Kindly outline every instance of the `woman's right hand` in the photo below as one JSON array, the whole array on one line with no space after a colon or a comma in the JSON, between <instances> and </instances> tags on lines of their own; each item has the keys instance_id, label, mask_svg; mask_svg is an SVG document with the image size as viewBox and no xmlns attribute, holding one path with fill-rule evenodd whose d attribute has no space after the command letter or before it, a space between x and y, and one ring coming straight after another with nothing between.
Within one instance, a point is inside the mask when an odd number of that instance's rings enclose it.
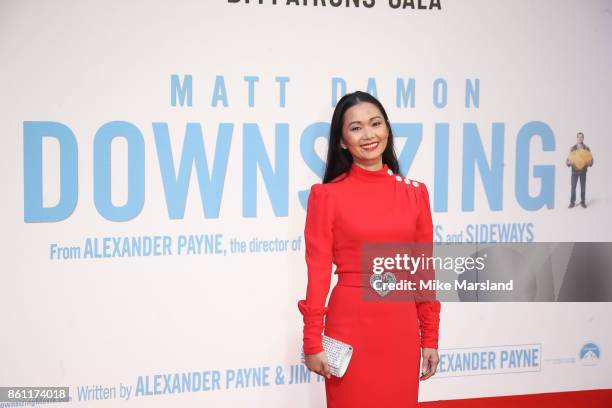
<instances>
[{"instance_id":1,"label":"woman's right hand","mask_svg":"<svg viewBox=\"0 0 612 408\"><path fill-rule=\"evenodd\" d=\"M314 354L305 354L305 364L310 371L312 371L329 379L331 375L328 363L327 357L324 351Z\"/></svg>"}]
</instances>

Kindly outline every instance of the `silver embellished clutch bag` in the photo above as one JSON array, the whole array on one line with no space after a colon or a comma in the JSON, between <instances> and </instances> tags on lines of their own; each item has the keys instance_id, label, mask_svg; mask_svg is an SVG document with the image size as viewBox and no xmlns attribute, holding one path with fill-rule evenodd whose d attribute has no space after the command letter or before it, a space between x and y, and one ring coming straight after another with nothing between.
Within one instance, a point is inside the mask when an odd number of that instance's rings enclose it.
<instances>
[{"instance_id":1,"label":"silver embellished clutch bag","mask_svg":"<svg viewBox=\"0 0 612 408\"><path fill-rule=\"evenodd\" d=\"M327 358L331 374L337 377L342 377L345 373L349 364L353 351L353 347L350 345L322 334L322 345ZM305 354L302 346L301 361L305 363Z\"/></svg>"}]
</instances>

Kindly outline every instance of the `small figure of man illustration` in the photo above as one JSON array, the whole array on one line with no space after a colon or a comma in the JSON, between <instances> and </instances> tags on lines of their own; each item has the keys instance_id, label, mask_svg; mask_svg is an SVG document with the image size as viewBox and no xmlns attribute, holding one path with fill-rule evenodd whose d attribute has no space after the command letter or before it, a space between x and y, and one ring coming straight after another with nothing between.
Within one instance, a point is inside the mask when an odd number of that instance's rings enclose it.
<instances>
[{"instance_id":1,"label":"small figure of man illustration","mask_svg":"<svg viewBox=\"0 0 612 408\"><path fill-rule=\"evenodd\" d=\"M571 182L571 195L569 208L575 207L576 195L576 187L578 180L580 180L581 194L581 200L580 205L584 208L586 208L585 194L587 169L593 165L593 157L589 147L584 144L584 136L582 132L578 132L576 137L577 139L577 143L571 147L570 152L566 160L566 165L572 167Z\"/></svg>"}]
</instances>

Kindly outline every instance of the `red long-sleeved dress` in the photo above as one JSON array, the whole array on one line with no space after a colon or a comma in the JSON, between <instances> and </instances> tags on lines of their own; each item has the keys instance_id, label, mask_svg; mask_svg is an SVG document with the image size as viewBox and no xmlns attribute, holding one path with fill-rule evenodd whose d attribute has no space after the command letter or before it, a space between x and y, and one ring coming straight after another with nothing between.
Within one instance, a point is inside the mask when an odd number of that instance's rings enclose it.
<instances>
[{"instance_id":1,"label":"red long-sleeved dress","mask_svg":"<svg viewBox=\"0 0 612 408\"><path fill-rule=\"evenodd\" d=\"M297 302L304 321L304 350L307 355L322 352L321 333L353 345L353 355L345 375L341 378L333 376L325 381L327 408L369 408L416 407L418 396L420 353L420 347L437 348L440 305L439 301L415 302L364 302L360 295L361 288L354 278L360 273L360 247L362 242L432 242L433 228L427 188L424 184L394 174L385 163L382 169L374 171L362 168L353 163L348 176L341 175L331 182L312 186L308 202L305 228L306 258L308 277L306 299ZM332 263L336 265L338 284L334 287L326 308L325 303L330 288Z\"/></svg>"}]
</instances>

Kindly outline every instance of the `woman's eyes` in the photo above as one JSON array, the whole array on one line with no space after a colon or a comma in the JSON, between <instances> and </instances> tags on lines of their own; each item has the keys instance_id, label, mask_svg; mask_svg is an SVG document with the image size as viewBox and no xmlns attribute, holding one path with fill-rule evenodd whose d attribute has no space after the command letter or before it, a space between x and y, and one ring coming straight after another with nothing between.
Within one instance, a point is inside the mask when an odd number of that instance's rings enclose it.
<instances>
[{"instance_id":1,"label":"woman's eyes","mask_svg":"<svg viewBox=\"0 0 612 408\"><path fill-rule=\"evenodd\" d=\"M356 131L361 129L361 127L357 126L350 128L351 131ZM373 126L377 127L381 125L383 123L381 122L375 122L374 121Z\"/></svg>"}]
</instances>

